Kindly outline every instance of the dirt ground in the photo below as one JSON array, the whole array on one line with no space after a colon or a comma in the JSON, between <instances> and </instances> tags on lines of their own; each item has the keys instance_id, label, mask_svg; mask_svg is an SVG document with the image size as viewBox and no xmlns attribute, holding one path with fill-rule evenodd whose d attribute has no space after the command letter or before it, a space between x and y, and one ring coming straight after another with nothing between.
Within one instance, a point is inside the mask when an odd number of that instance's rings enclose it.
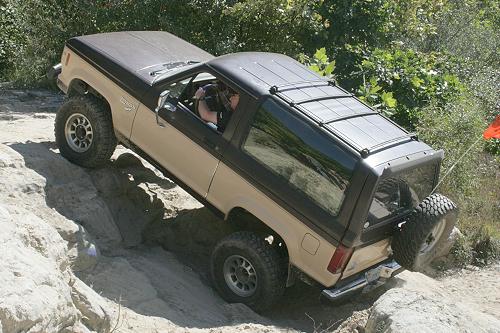
<instances>
[{"instance_id":1,"label":"dirt ground","mask_svg":"<svg viewBox=\"0 0 500 333\"><path fill-rule=\"evenodd\" d=\"M343 304L328 304L321 300L319 288L300 283L288 289L280 303L272 310L260 316L243 305L224 303L212 287L208 271L208 256L220 232L220 221L198 202L147 163L119 145L108 166L97 170L84 169L70 163L60 156L54 142L53 127L55 111L62 101L62 95L44 91L21 91L0 89L0 159L5 165L0 170L0 203L6 205L10 210L29 211L56 229L63 237L68 228L81 228L84 242L75 241L75 253L71 268L73 275L102 298L103 303L109 314L109 326L116 332L171 332L192 331L221 332L250 331L363 332L373 305L386 289L356 297ZM498 265L485 270L463 270L434 283L457 299L466 299L482 312L497 318L500 311L500 271ZM405 282L402 278L393 283L392 287Z\"/></svg>"}]
</instances>

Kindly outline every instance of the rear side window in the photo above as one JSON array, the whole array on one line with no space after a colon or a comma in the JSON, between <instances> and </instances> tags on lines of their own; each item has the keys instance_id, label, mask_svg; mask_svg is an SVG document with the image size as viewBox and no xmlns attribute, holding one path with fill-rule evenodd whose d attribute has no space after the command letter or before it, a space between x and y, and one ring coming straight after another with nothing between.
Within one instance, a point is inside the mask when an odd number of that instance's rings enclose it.
<instances>
[{"instance_id":1,"label":"rear side window","mask_svg":"<svg viewBox=\"0 0 500 333\"><path fill-rule=\"evenodd\" d=\"M315 203L333 216L338 215L342 203L354 168L355 160L344 151L337 147L333 141L315 128L284 109L272 100L267 100L256 113L248 135L243 145L243 150L277 176L285 180L292 188L303 193Z\"/></svg>"}]
</instances>

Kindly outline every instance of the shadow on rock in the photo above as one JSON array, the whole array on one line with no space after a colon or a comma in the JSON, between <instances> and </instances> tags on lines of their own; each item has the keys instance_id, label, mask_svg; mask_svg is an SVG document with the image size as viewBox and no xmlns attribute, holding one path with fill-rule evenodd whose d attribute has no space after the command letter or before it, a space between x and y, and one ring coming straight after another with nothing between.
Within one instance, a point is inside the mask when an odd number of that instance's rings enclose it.
<instances>
[{"instance_id":1,"label":"shadow on rock","mask_svg":"<svg viewBox=\"0 0 500 333\"><path fill-rule=\"evenodd\" d=\"M227 304L200 280L198 272L180 263L176 256L161 249L142 245L142 230L154 220L164 221L165 208L160 198L148 188L150 184L160 185L162 189L172 189L176 185L167 179L157 176L155 172L143 166L142 162L132 154L122 154L117 160L98 170L87 170L72 164L55 152L53 142L29 143L9 145L23 157L25 166L43 177L46 181L41 193L45 198L46 204L68 220L72 220L73 230L63 237L69 243L72 238L76 244L85 243L73 238L84 229L88 231L88 237L92 236L103 253L93 265L80 265L87 267L78 273L78 277L100 295L145 316L163 318L181 327L210 328L245 323L271 324L265 319L259 316L244 306ZM202 209L179 214L188 221L191 213L194 219ZM171 239L186 239L185 233L181 231ZM195 247L193 254L198 252L194 242L187 245ZM172 246L172 250L180 250L180 246ZM199 231L197 240L203 235Z\"/></svg>"},{"instance_id":2,"label":"shadow on rock","mask_svg":"<svg viewBox=\"0 0 500 333\"><path fill-rule=\"evenodd\" d=\"M176 185L143 165L140 159L129 153L123 154L115 161L98 170L84 169L68 162L53 150L53 142L32 143L9 145L23 156L26 166L45 178L44 192L47 205L68 219L73 221L88 231L104 254L93 268L80 272L79 276L99 294L123 305L142 315L165 318L180 326L187 327L209 328L242 323L272 324L307 331L336 327L355 311L364 310L371 306L373 300L369 299L334 307L319 301L320 289L299 283L288 289L280 303L263 318L242 305L224 303L209 285L209 256L214 245L229 232L229 226L205 208L198 208L170 211L166 207L164 190L173 189ZM90 247L82 245L81 251L88 251ZM158 245L175 254L162 251Z\"/></svg>"},{"instance_id":3,"label":"shadow on rock","mask_svg":"<svg viewBox=\"0 0 500 333\"><path fill-rule=\"evenodd\" d=\"M148 180L162 183L162 186L175 187L173 183L165 179L161 179L152 171L144 167L138 158L130 154L124 154L114 162L101 169L95 170L84 169L69 162L53 151L54 143L50 142L43 142L39 143L30 142L9 145L22 155L26 166L45 178L46 182L44 190L47 206L54 209L63 216L81 225L94 236L100 248L106 251L120 246L129 247L139 245L142 241L141 236L142 230L150 221L163 217L164 209L162 202L142 184Z\"/></svg>"},{"instance_id":4,"label":"shadow on rock","mask_svg":"<svg viewBox=\"0 0 500 333\"><path fill-rule=\"evenodd\" d=\"M210 255L214 247L220 239L229 234L231 230L228 225L212 213L209 209L203 207L194 209L186 209L181 211L175 216L159 220L152 221L144 230L143 235L146 244L162 246L165 250L174 252L184 264L199 272L206 282L209 281L209 267Z\"/></svg>"},{"instance_id":5,"label":"shadow on rock","mask_svg":"<svg viewBox=\"0 0 500 333\"><path fill-rule=\"evenodd\" d=\"M162 246L166 250L174 252L181 261L199 274L207 285L212 286L210 279L210 255L217 242L231 231L228 225L216 216L209 209L201 208L180 211L177 216L154 221L144 229L143 238L146 244ZM312 287L298 280L295 285L286 289L285 294L275 307L263 315L276 325L308 332L330 331L335 329L355 312L368 310L384 290L380 289L365 295L358 295L339 303L332 303L319 297L323 289L316 285Z\"/></svg>"}]
</instances>

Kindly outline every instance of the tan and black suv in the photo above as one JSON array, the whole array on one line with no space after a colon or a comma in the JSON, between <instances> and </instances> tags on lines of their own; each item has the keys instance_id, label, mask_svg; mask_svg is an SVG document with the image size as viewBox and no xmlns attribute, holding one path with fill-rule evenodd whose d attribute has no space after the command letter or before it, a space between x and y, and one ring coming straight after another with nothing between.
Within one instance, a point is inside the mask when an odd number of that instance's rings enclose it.
<instances>
[{"instance_id":1,"label":"tan and black suv","mask_svg":"<svg viewBox=\"0 0 500 333\"><path fill-rule=\"evenodd\" d=\"M332 82L326 80L285 55L256 52L240 53L215 57L167 32L138 32L117 32L76 37L67 41L59 64L51 69L50 76L57 79L57 85L68 97L56 115L55 134L61 155L83 167L96 167L108 161L117 144L121 143L147 160L221 217L233 230L214 247L211 257L211 268L214 284L223 298L230 302L242 302L258 310L268 308L298 278L320 284L327 299L336 299L357 290L367 290L379 285L403 269L418 270L431 261L447 239L455 223L457 212L455 205L444 196L432 193L437 180L443 153L433 149Z\"/></svg>"}]
</instances>

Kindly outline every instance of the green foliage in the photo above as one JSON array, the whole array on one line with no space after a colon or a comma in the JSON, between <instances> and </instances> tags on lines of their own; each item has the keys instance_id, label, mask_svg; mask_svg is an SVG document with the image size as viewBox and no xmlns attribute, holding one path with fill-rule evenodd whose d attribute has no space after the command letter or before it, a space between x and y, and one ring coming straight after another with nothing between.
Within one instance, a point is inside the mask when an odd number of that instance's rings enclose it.
<instances>
[{"instance_id":1,"label":"green foliage","mask_svg":"<svg viewBox=\"0 0 500 333\"><path fill-rule=\"evenodd\" d=\"M334 75L333 73L335 69L335 60L331 61L327 55L325 47L317 50L311 58L303 53L298 56L298 60L305 65L309 67L308 68L329 79L334 79Z\"/></svg>"},{"instance_id":2,"label":"green foliage","mask_svg":"<svg viewBox=\"0 0 500 333\"><path fill-rule=\"evenodd\" d=\"M462 92L463 87L457 76L453 74L453 63L443 55L436 53L424 54L410 50L406 50L394 45L391 49L369 49L353 48L353 51L362 54L359 70L349 77L349 81L361 81L357 93L362 98L393 118L406 128L414 129L418 110L432 103L439 107L457 97Z\"/></svg>"},{"instance_id":3,"label":"green foliage","mask_svg":"<svg viewBox=\"0 0 500 333\"><path fill-rule=\"evenodd\" d=\"M366 45L382 47L403 36L413 39L422 39L435 31L435 27L432 23L432 18L436 16L443 7L443 1L425 0L397 1L383 0L355 0L351 1L337 0L324 0L316 9L323 19L325 28L323 33L326 45L341 47L346 44L357 45Z\"/></svg>"},{"instance_id":4,"label":"green foliage","mask_svg":"<svg viewBox=\"0 0 500 333\"><path fill-rule=\"evenodd\" d=\"M472 252L474 255L473 260L473 264L480 266L483 266L491 263L500 258L500 241L492 236L492 232L488 230L488 228L484 227L479 229L479 231L475 233L470 237L472 245Z\"/></svg>"},{"instance_id":5,"label":"green foliage","mask_svg":"<svg viewBox=\"0 0 500 333\"><path fill-rule=\"evenodd\" d=\"M270 51L295 55L315 41L313 37L321 26L320 17L310 9L316 1L296 0L221 1L183 0L172 0L166 3L160 0L132 1L84 0L69 1L47 0L5 0L1 3L0 32L1 39L0 64L0 74L23 84L40 83L47 69L57 62L66 40L74 36L95 33L123 30L163 30L171 32L215 54L249 50Z\"/></svg>"},{"instance_id":6,"label":"green foliage","mask_svg":"<svg viewBox=\"0 0 500 333\"><path fill-rule=\"evenodd\" d=\"M420 138L434 147L445 151L445 157L441 169L441 176L442 182L437 191L450 197L460 208L459 227L465 235L464 245L459 243L452 254L460 263L463 258L463 264L473 263L477 265L488 263L493 257L498 257L500 233L500 192L498 186L500 179L500 163L494 161L491 156L483 153L483 144L482 134L487 125L483 115L482 102L466 91L461 98L442 107L431 105L423 109L418 115L419 119L417 130Z\"/></svg>"},{"instance_id":7,"label":"green foliage","mask_svg":"<svg viewBox=\"0 0 500 333\"><path fill-rule=\"evenodd\" d=\"M499 29L500 23L500 2L493 0L464 0L460 1L446 1L439 12L430 19L431 23L435 28L433 34L424 35L424 38L416 40L404 39L413 48L425 51L432 50L439 51L443 51L461 58L468 63L473 64L476 68L484 66L498 67L500 60L497 55L497 51L500 44L500 33Z\"/></svg>"},{"instance_id":8,"label":"green foliage","mask_svg":"<svg viewBox=\"0 0 500 333\"><path fill-rule=\"evenodd\" d=\"M11 75L12 64L16 49L22 43L22 37L18 31L15 23L14 8L8 3L4 1L0 1L0 81L6 81Z\"/></svg>"},{"instance_id":9,"label":"green foliage","mask_svg":"<svg viewBox=\"0 0 500 333\"><path fill-rule=\"evenodd\" d=\"M455 242L452 247L450 251L451 258L453 259L453 266L460 267L464 267L472 263L473 259L473 250L470 242L467 238L463 237L459 237Z\"/></svg>"},{"instance_id":10,"label":"green foliage","mask_svg":"<svg viewBox=\"0 0 500 333\"><path fill-rule=\"evenodd\" d=\"M172 0L165 2L158 0L153 1L159 5L158 12L151 15L151 19L157 16L157 22L153 30L162 30L170 32L204 49L209 52L217 55L231 52L232 43L228 39L228 29L226 20L224 18L224 12L233 1L228 1L224 0L220 1L186 0Z\"/></svg>"},{"instance_id":11,"label":"green foliage","mask_svg":"<svg viewBox=\"0 0 500 333\"><path fill-rule=\"evenodd\" d=\"M500 156L500 139L489 139L485 144L485 150L491 154L493 155Z\"/></svg>"},{"instance_id":12,"label":"green foliage","mask_svg":"<svg viewBox=\"0 0 500 333\"><path fill-rule=\"evenodd\" d=\"M356 92L357 96L362 100L373 106L375 108L379 110L387 116L390 117L395 114L395 108L397 105L397 101L394 97L392 92L387 92L383 90L382 86L379 85L377 77L373 76L367 82L365 79L363 83L360 87Z\"/></svg>"},{"instance_id":13,"label":"green foliage","mask_svg":"<svg viewBox=\"0 0 500 333\"><path fill-rule=\"evenodd\" d=\"M458 78L454 73L456 63L443 54L437 53L426 54L405 49L397 45L384 49L347 45L333 61L327 56L325 48L318 49L312 57L302 54L298 57L300 61L322 75L336 78L341 85L354 92L357 96L388 116L394 119L406 128L413 129L418 118L418 110L431 104L441 107L461 94L465 88ZM335 71L329 74L330 69Z\"/></svg>"},{"instance_id":14,"label":"green foliage","mask_svg":"<svg viewBox=\"0 0 500 333\"><path fill-rule=\"evenodd\" d=\"M466 95L455 102L441 106L433 104L419 112L418 117L417 132L422 140L437 149L443 149L446 153L441 169L442 175L451 172L443 182L440 191L446 193L456 193L458 197L470 194L474 187L478 178L477 157L481 150L482 134L487 125L480 112L480 106L470 95ZM455 165L456 161L471 147L470 151Z\"/></svg>"},{"instance_id":15,"label":"green foliage","mask_svg":"<svg viewBox=\"0 0 500 333\"><path fill-rule=\"evenodd\" d=\"M229 6L223 11L226 36L225 43L229 43L231 51L265 51L278 52L294 56L314 41L314 36L321 28L320 16L312 11L312 7L319 4L320 0L245 0L236 2L233 6Z\"/></svg>"}]
</instances>

